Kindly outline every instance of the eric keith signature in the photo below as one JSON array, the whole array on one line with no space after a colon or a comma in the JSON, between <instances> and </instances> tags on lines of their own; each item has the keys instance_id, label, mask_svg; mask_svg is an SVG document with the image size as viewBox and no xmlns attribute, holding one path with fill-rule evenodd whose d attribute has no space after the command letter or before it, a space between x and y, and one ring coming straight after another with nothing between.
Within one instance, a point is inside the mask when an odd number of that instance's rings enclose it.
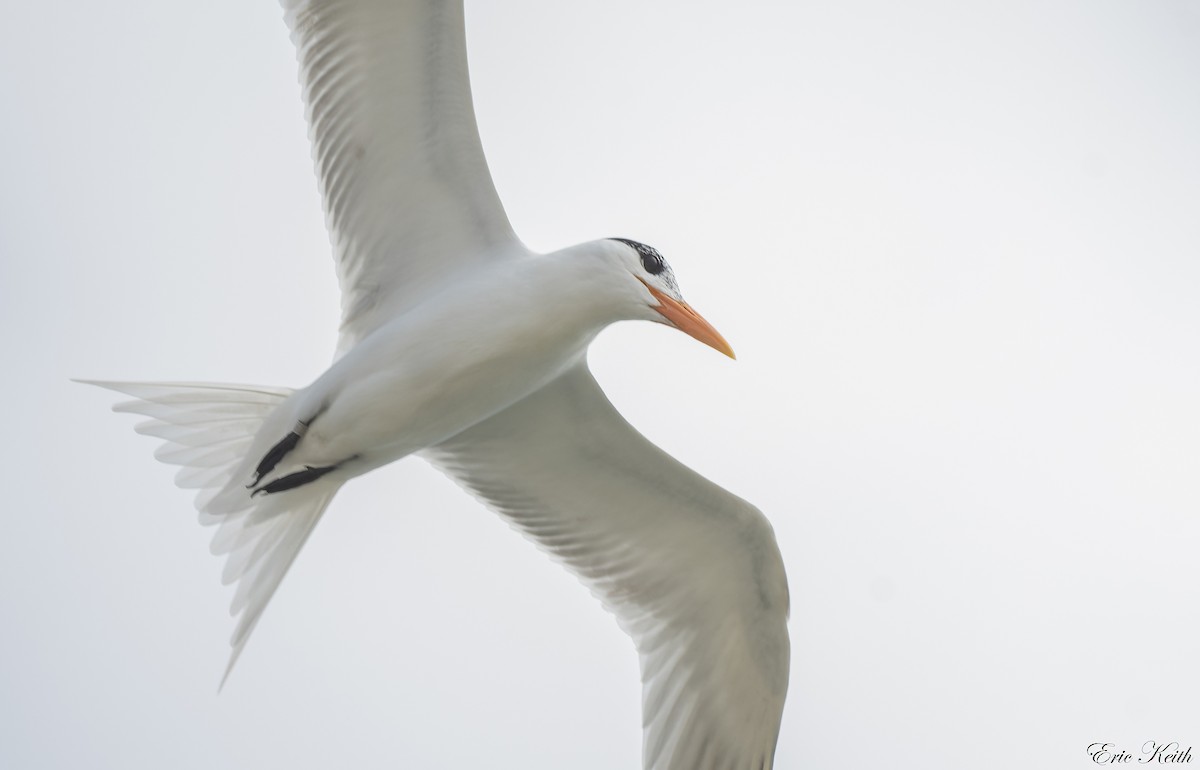
<instances>
[{"instance_id":1,"label":"eric keith signature","mask_svg":"<svg viewBox=\"0 0 1200 770\"><path fill-rule=\"evenodd\" d=\"M1087 751L1093 762L1099 765L1135 763L1140 764L1157 763L1161 764L1174 763L1190 763L1192 759L1192 747L1181 748L1179 742L1160 743L1148 741L1141 746L1141 756L1137 757L1112 743L1097 742L1088 746Z\"/></svg>"}]
</instances>

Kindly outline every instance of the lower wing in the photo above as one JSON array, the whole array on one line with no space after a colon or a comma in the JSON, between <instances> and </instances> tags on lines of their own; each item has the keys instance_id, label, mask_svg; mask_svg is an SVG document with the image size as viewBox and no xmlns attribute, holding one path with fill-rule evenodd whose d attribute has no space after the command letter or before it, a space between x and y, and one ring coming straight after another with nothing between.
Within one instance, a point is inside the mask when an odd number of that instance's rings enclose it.
<instances>
[{"instance_id":1,"label":"lower wing","mask_svg":"<svg viewBox=\"0 0 1200 770\"><path fill-rule=\"evenodd\" d=\"M788 591L782 560L770 525L759 510L679 463L633 430L607 399L583 362L546 387L424 455L582 579L633 638L639 654L643 681L644 765L647 770L770 769L787 688L790 650L787 631Z\"/></svg>"}]
</instances>

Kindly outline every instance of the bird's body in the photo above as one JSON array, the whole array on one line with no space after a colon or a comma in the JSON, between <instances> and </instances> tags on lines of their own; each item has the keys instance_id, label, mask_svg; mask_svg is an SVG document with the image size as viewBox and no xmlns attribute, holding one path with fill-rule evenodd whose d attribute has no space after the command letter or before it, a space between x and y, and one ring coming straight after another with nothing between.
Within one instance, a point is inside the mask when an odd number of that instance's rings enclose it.
<instances>
[{"instance_id":1,"label":"bird's body","mask_svg":"<svg viewBox=\"0 0 1200 770\"><path fill-rule=\"evenodd\" d=\"M588 345L603 328L618 319L624 303L606 280L611 277L611 254L622 246L602 240L546 255L528 253L471 274L372 332L340 358L308 387L295 392L260 430L246 459L255 461L297 421L308 424L302 439L263 481L306 467L340 466L336 478L347 479L438 444L543 387L584 357Z\"/></svg>"},{"instance_id":2,"label":"bird's body","mask_svg":"<svg viewBox=\"0 0 1200 770\"><path fill-rule=\"evenodd\" d=\"M158 459L182 466L176 482L196 490L201 523L218 526L212 550L227 556L223 579L237 585L232 611L238 616L228 674L277 587L337 491L353 477L416 453L449 475L579 577L634 639L643 669L644 767L656 770L764 769L771 766L788 680L788 586L771 526L757 509L673 460L630 427L607 400L586 367L587 346L607 326L622 319L663 322L732 357L724 338L683 301L672 270L655 249L627 239L595 240L548 254L533 254L516 239L495 193L477 136L467 77L461 0L284 0L285 16L296 44L319 184L322 191L343 295L340 345L331 367L301 390L199 383L99 383L137 398L117 408L151 417L137 429L165 440Z\"/></svg>"}]
</instances>

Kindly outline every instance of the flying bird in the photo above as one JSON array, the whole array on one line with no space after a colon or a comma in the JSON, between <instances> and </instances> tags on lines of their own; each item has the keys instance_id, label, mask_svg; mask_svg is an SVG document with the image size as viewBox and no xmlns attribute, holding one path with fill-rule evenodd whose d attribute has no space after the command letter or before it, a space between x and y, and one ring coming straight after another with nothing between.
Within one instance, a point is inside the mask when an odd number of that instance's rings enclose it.
<instances>
[{"instance_id":1,"label":"flying bird","mask_svg":"<svg viewBox=\"0 0 1200 770\"><path fill-rule=\"evenodd\" d=\"M587 346L611 322L639 319L669 325L732 357L728 342L683 300L674 272L657 249L630 239L604 238L545 254L530 252L515 235L495 191L480 143L470 92L461 0L283 0L284 16L295 45L315 165L342 294L340 338L332 366L301 389L200 383L96 382L135 398L114 408L147 416L136 430L163 440L156 458L179 466L178 486L195 489L201 524L216 526L212 551L227 556L222 579L237 584L232 609L237 617L227 677L274 592L340 487L358 475L415 454L446 473L581 579L632 637L638 652L643 684L643 766L650 770L762 769L772 767L789 676L788 585L772 528L759 510L679 463L641 436L612 406L587 368Z\"/></svg>"}]
</instances>

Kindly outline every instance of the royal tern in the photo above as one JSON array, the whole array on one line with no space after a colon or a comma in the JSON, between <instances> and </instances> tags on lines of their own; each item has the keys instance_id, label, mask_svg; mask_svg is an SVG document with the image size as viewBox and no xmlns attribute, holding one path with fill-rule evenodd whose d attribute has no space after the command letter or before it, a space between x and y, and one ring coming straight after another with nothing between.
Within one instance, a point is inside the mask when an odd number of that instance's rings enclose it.
<instances>
[{"instance_id":1,"label":"royal tern","mask_svg":"<svg viewBox=\"0 0 1200 770\"><path fill-rule=\"evenodd\" d=\"M643 767L664 770L771 768L789 676L788 587L773 530L759 510L686 468L642 437L615 411L588 370L585 351L598 333L613 321L642 319L667 324L732 357L732 350L714 328L684 302L672 270L657 249L616 237L538 255L515 237L493 185L480 144L469 87L461 0L282 0L296 50L313 154L342 292L342 325L334 364L302 389L196 383L94 382L136 398L114 408L150 417L136 429L165 440L156 457L181 466L176 483L195 490L202 524L217 526L212 550L227 557L223 579L237 585L232 608L238 616L227 677L275 590L340 486L360 474L415 453L438 467L580 577L636 642L643 679Z\"/></svg>"}]
</instances>

